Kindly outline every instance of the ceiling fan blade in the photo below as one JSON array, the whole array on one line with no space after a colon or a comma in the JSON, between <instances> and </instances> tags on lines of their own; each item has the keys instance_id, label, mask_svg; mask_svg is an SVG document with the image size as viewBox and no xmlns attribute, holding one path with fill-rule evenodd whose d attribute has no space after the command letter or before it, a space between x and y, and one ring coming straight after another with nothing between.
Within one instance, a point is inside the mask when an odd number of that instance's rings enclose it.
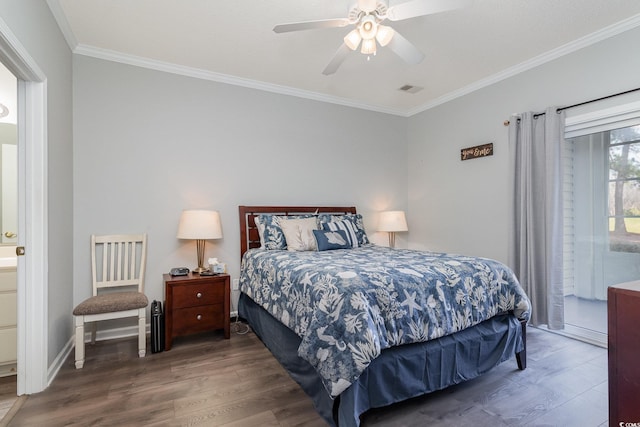
<instances>
[{"instance_id":1,"label":"ceiling fan blade","mask_svg":"<svg viewBox=\"0 0 640 427\"><path fill-rule=\"evenodd\" d=\"M461 8L469 6L472 0L413 0L404 3L398 4L389 8L387 14L387 18L391 21L398 21L420 16L433 14Z\"/></svg>"},{"instance_id":2,"label":"ceiling fan blade","mask_svg":"<svg viewBox=\"0 0 640 427\"><path fill-rule=\"evenodd\" d=\"M347 45L343 43L338 49L332 59L322 72L322 74L326 75L330 75L335 73L339 67L346 58L351 51L351 50Z\"/></svg>"},{"instance_id":3,"label":"ceiling fan blade","mask_svg":"<svg viewBox=\"0 0 640 427\"><path fill-rule=\"evenodd\" d=\"M335 19L331 19L312 21L301 22L284 24L276 25L273 29L274 32L279 33L297 31L313 29L318 29L339 27L343 27L349 25L350 21L346 18L337 18Z\"/></svg>"},{"instance_id":4,"label":"ceiling fan blade","mask_svg":"<svg viewBox=\"0 0 640 427\"><path fill-rule=\"evenodd\" d=\"M410 64L415 65L419 63L424 59L425 55L421 51L405 38L400 34L396 31L391 40L387 46L389 48L406 62Z\"/></svg>"}]
</instances>

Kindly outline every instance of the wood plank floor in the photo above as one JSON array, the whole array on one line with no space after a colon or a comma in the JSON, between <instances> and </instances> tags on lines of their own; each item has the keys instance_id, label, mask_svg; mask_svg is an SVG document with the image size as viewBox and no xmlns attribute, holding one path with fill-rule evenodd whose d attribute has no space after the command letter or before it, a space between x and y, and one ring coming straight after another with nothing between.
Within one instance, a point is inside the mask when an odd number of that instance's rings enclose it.
<instances>
[{"instance_id":1,"label":"wood plank floor","mask_svg":"<svg viewBox=\"0 0 640 427\"><path fill-rule=\"evenodd\" d=\"M48 390L29 396L12 420L4 420L8 426L253 426L326 426L324 422L315 412L309 399L279 365L253 333L239 335L232 333L231 340L224 340L220 333L177 338L171 351L148 355L143 359L136 358L136 338L100 342L93 346L87 345L87 359L83 370L75 370L72 354ZM363 426L557 426L607 426L607 355L604 349L540 330L528 328L528 368L518 372L515 360L505 362L484 376L445 390L385 408L372 410L361 417Z\"/></svg>"},{"instance_id":2,"label":"wood plank floor","mask_svg":"<svg viewBox=\"0 0 640 427\"><path fill-rule=\"evenodd\" d=\"M17 388L16 377L14 374L13 376L1 377L0 380L0 427L4 427L2 421L4 417L10 410L17 399L16 392Z\"/></svg>"}]
</instances>

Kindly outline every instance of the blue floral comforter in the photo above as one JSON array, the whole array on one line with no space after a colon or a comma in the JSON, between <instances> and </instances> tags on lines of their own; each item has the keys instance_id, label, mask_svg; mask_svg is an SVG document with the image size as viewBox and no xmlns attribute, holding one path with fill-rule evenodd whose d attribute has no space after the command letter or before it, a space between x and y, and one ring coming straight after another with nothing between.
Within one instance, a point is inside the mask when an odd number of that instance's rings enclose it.
<instances>
[{"instance_id":1,"label":"blue floral comforter","mask_svg":"<svg viewBox=\"0 0 640 427\"><path fill-rule=\"evenodd\" d=\"M520 319L530 319L530 303L512 271L502 263L483 258L397 249L369 245L359 248L318 252L250 250L243 257L240 281L241 290L302 338L297 354L310 363L320 375L329 394L334 397L344 391L385 348L430 340L470 327L501 313L511 312Z\"/></svg>"}]
</instances>

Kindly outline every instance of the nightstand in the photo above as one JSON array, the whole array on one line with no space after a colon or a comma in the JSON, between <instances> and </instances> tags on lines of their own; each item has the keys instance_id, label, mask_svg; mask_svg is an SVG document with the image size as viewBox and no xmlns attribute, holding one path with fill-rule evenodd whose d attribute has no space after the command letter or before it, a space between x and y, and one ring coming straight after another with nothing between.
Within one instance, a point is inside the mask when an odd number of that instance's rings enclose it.
<instances>
[{"instance_id":1,"label":"nightstand","mask_svg":"<svg viewBox=\"0 0 640 427\"><path fill-rule=\"evenodd\" d=\"M172 276L168 274L163 275L165 291L165 350L170 350L172 346L172 341L174 337L220 329L224 329L224 336L227 340L230 336L230 276L226 274L211 276L204 276L191 273L186 276Z\"/></svg>"},{"instance_id":2,"label":"nightstand","mask_svg":"<svg viewBox=\"0 0 640 427\"><path fill-rule=\"evenodd\" d=\"M638 396L640 392L640 366L637 361L640 353L640 331L638 327L640 323L640 281L635 281L609 286L607 290L608 302L608 358L609 416L609 426L628 425L639 425L640 415L640 405L638 405Z\"/></svg>"}]
</instances>

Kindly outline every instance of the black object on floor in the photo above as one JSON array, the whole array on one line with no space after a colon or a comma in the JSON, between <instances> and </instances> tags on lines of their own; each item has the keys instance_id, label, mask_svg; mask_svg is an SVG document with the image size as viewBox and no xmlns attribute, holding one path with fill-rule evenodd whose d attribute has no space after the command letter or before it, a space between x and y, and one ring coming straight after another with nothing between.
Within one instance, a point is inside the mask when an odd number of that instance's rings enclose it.
<instances>
[{"instance_id":1,"label":"black object on floor","mask_svg":"<svg viewBox=\"0 0 640 427\"><path fill-rule=\"evenodd\" d=\"M165 343L165 332L164 315L161 302L154 300L151 305L151 352L156 353L164 351Z\"/></svg>"}]
</instances>

